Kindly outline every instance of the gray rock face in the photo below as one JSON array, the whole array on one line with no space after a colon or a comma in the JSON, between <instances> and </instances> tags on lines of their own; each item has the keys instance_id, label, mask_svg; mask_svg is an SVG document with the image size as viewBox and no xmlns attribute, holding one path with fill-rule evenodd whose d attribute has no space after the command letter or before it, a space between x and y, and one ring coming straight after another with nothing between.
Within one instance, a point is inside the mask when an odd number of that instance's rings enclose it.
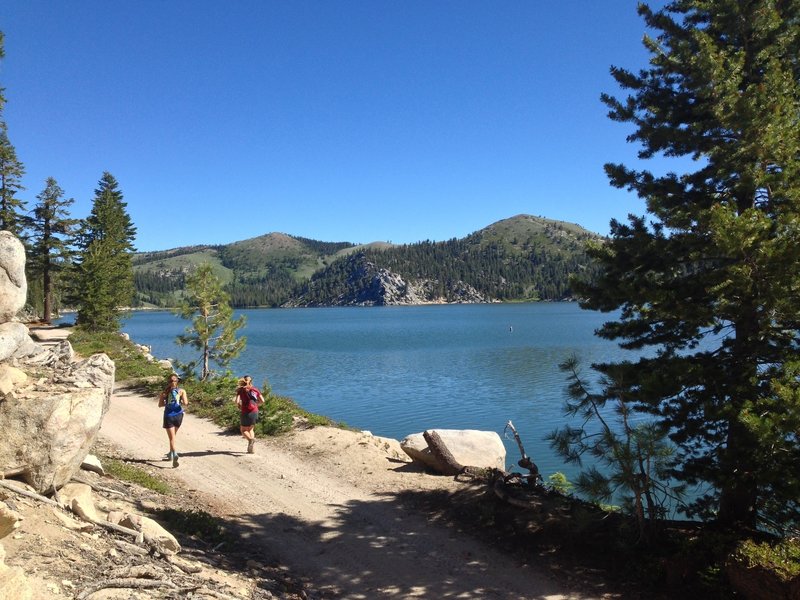
<instances>
[{"instance_id":1,"label":"gray rock face","mask_svg":"<svg viewBox=\"0 0 800 600\"><path fill-rule=\"evenodd\" d=\"M347 280L347 292L324 304L340 306L377 306L410 305L442 303L486 303L492 300L463 281L448 282L446 286L446 297L440 296L442 288L437 281L425 279L409 279L387 269L378 267L357 254L351 260L352 271ZM306 296L302 296L286 306L317 306L314 302L307 300Z\"/></svg>"},{"instance_id":2,"label":"gray rock face","mask_svg":"<svg viewBox=\"0 0 800 600\"><path fill-rule=\"evenodd\" d=\"M25 250L21 242L12 234L6 231L0 231L0 324L9 321L24 307L27 293L27 283L25 275Z\"/></svg>"}]
</instances>

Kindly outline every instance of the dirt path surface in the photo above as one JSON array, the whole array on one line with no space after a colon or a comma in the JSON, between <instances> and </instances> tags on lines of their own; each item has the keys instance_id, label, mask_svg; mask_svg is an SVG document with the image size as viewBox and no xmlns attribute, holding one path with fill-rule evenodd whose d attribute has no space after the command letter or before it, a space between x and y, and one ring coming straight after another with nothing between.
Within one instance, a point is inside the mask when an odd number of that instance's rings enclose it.
<instances>
[{"instance_id":1,"label":"dirt path surface","mask_svg":"<svg viewBox=\"0 0 800 600\"><path fill-rule=\"evenodd\" d=\"M202 497L213 513L239 521L256 560L274 560L314 582L317 588L327 590L332 597L367 600L416 598L437 599L490 599L519 600L553 598L590 598L564 589L541 570L519 564L465 534L431 522L422 514L415 514L402 505L395 493L401 490L455 490L460 484L449 478L424 474L411 466L395 441L360 433L329 428L313 428L276 439L257 440L255 455L246 455L244 439L224 432L208 421L187 415L178 436L179 468L161 460L167 449L167 438L161 427L161 412L154 399L142 397L129 389L116 390L99 435L117 448L130 460L146 462L163 469L164 479L176 479Z\"/></svg>"}]
</instances>

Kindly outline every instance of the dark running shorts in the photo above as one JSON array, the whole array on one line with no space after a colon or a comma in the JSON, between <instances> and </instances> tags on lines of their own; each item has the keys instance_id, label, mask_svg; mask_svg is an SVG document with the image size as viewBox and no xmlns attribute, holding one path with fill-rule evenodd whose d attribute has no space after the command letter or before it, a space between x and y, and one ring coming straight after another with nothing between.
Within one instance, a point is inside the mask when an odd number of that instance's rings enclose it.
<instances>
[{"instance_id":1,"label":"dark running shorts","mask_svg":"<svg viewBox=\"0 0 800 600\"><path fill-rule=\"evenodd\" d=\"M184 414L185 413L180 413L176 415L164 415L163 424L163 428L169 428L173 427L177 429L181 426Z\"/></svg>"},{"instance_id":2,"label":"dark running shorts","mask_svg":"<svg viewBox=\"0 0 800 600\"><path fill-rule=\"evenodd\" d=\"M251 426L255 425L258 420L258 416L259 414L257 410L249 413L242 413L240 419L240 426Z\"/></svg>"}]
</instances>

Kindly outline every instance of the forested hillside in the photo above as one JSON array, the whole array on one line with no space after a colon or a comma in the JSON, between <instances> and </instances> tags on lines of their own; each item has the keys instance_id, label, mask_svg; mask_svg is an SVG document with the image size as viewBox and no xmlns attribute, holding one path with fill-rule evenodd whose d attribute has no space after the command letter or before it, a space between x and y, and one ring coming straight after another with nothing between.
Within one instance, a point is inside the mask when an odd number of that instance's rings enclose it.
<instances>
[{"instance_id":1,"label":"forested hillside","mask_svg":"<svg viewBox=\"0 0 800 600\"><path fill-rule=\"evenodd\" d=\"M209 262L227 286L235 306L309 306L435 302L552 300L570 297L569 277L576 273L591 274L591 267L584 249L586 242L599 237L576 225L522 214L491 225L464 238L440 242L426 241L405 245L375 244L358 246L347 242L323 242L277 233L273 233L223 246L201 246L138 254L135 261L137 296L140 303L164 307L176 305L183 290L185 275L202 262ZM388 280L391 292L384 291Z\"/></svg>"}]
</instances>

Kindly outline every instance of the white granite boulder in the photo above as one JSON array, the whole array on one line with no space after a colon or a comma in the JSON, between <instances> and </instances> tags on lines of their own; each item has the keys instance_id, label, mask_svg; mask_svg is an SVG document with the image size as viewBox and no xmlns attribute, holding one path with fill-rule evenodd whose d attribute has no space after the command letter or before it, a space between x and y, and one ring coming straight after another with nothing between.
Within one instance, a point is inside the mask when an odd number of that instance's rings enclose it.
<instances>
[{"instance_id":1,"label":"white granite boulder","mask_svg":"<svg viewBox=\"0 0 800 600\"><path fill-rule=\"evenodd\" d=\"M0 401L0 430L3 434L0 444L0 470L23 468L22 477L40 494L52 487L58 488L67 483L79 468L96 438L103 418L108 409L114 380L114 363L105 354L98 354L78 363L63 366L51 379L14 389Z\"/></svg>"},{"instance_id":2,"label":"white granite boulder","mask_svg":"<svg viewBox=\"0 0 800 600\"><path fill-rule=\"evenodd\" d=\"M27 292L27 281L25 275L25 251L22 242L9 231L0 231L0 323L4 323L12 320L25 304Z\"/></svg>"},{"instance_id":3,"label":"white granite boulder","mask_svg":"<svg viewBox=\"0 0 800 600\"><path fill-rule=\"evenodd\" d=\"M506 450L500 437L496 432L473 430L434 429L441 439L445 447L462 466L469 466L505 470ZM420 463L433 470L439 472L443 471L428 447L422 432L410 435L400 442L401 449L414 461Z\"/></svg>"},{"instance_id":4,"label":"white granite boulder","mask_svg":"<svg viewBox=\"0 0 800 600\"><path fill-rule=\"evenodd\" d=\"M82 519L89 522L94 522L99 520L99 516L95 507L92 495L92 488L88 485L81 483L72 482L65 485L59 490L59 494L62 504L76 515Z\"/></svg>"}]
</instances>

